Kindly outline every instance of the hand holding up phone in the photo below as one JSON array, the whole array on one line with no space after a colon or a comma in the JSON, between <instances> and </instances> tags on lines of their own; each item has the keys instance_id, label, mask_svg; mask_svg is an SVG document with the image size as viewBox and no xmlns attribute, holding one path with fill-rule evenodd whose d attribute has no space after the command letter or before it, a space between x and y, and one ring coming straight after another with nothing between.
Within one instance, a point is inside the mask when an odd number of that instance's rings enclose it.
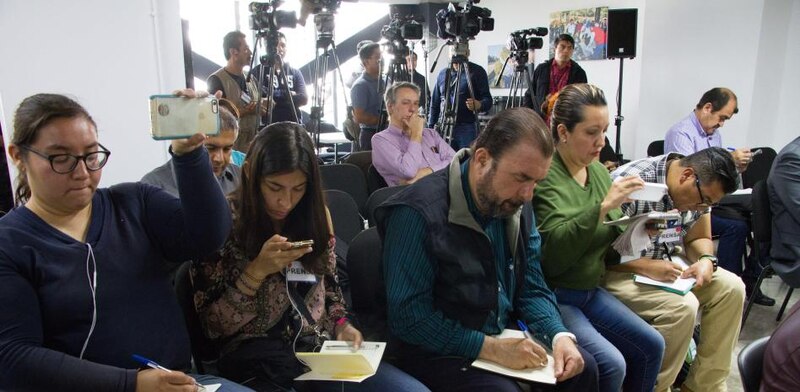
<instances>
[{"instance_id":1,"label":"hand holding up phone","mask_svg":"<svg viewBox=\"0 0 800 392\"><path fill-rule=\"evenodd\" d=\"M299 259L304 255L313 251L312 240L310 244L308 241L290 242L286 238L276 234L271 237L263 244L260 252L252 262L259 273L259 277L265 277L278 272L285 268L294 261Z\"/></svg>"}]
</instances>

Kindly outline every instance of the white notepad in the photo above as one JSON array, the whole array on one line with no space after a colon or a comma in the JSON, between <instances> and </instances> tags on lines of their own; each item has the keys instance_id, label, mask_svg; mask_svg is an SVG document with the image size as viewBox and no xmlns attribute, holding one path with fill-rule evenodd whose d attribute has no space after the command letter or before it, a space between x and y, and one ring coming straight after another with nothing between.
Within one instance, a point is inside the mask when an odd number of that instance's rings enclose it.
<instances>
[{"instance_id":1,"label":"white notepad","mask_svg":"<svg viewBox=\"0 0 800 392\"><path fill-rule=\"evenodd\" d=\"M692 277L688 278L680 278L680 277L673 282L665 282L654 280L645 276L637 274L634 274L634 281L638 283L650 285L658 287L664 290L683 295L689 292L694 286L696 282L696 279ZM684 270L689 267L683 258L679 256L672 256L672 262L681 265Z\"/></svg>"},{"instance_id":2,"label":"white notepad","mask_svg":"<svg viewBox=\"0 0 800 392\"><path fill-rule=\"evenodd\" d=\"M517 370L508 368L491 361L479 359L475 360L472 364L473 367L499 374L505 375L516 378L531 381L548 384L556 384L556 379L554 373L554 360L552 356L548 354L547 356L548 360L547 365L541 368L533 369L527 369ZM501 339L506 338L526 338L523 332L518 330L506 329L500 334L493 337Z\"/></svg>"},{"instance_id":3,"label":"white notepad","mask_svg":"<svg viewBox=\"0 0 800 392\"><path fill-rule=\"evenodd\" d=\"M386 346L386 342L363 342L357 351L353 351L351 342L329 340L324 342L320 352L306 353L297 353L298 359L305 363L311 370L295 379L299 381L309 380L332 381L361 382L375 374L380 364Z\"/></svg>"}]
</instances>

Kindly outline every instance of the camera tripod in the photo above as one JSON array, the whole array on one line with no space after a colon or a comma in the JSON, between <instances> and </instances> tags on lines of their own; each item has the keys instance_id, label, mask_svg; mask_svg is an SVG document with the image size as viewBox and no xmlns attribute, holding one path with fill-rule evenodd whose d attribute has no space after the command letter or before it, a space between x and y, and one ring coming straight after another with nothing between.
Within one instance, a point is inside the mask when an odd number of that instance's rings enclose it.
<instances>
[{"instance_id":1,"label":"camera tripod","mask_svg":"<svg viewBox=\"0 0 800 392\"><path fill-rule=\"evenodd\" d=\"M495 83L495 87L498 87L503 77L504 72L510 60L513 58L515 64L514 71L509 88L509 96L506 102L504 109L523 106L524 98L524 93L528 86L530 78L528 66L526 66L527 60L518 54L519 53L512 52L506 59Z\"/></svg>"},{"instance_id":2,"label":"camera tripod","mask_svg":"<svg viewBox=\"0 0 800 392\"><path fill-rule=\"evenodd\" d=\"M451 143L453 136L453 132L458 115L459 105L458 98L461 94L460 87L460 81L463 74L466 78L469 95L474 101L475 96L466 54L469 51L467 42L454 42L451 41L441 47L437 56L437 60L432 64L431 73L435 68L444 47L450 45L454 46L454 52L445 75L445 92L442 98L440 115L436 125L437 130L447 143Z\"/></svg>"},{"instance_id":3,"label":"camera tripod","mask_svg":"<svg viewBox=\"0 0 800 392\"><path fill-rule=\"evenodd\" d=\"M333 57L334 65L333 69L338 75L342 87L342 91L345 91L345 86L340 67L340 63L336 51L336 45L333 38L334 22L334 14L331 12L322 12L315 15L314 19L317 36L316 45L316 57L314 65L314 95L310 114L312 121L310 132L315 146L320 148L321 121L324 114L326 78L329 68L330 58ZM346 107L350 106L346 93L344 97Z\"/></svg>"},{"instance_id":4,"label":"camera tripod","mask_svg":"<svg viewBox=\"0 0 800 392\"><path fill-rule=\"evenodd\" d=\"M394 57L384 78L382 86L379 81L378 91L380 97L381 94L381 87L383 87L383 91L396 82L412 82L411 74L405 59L409 52L407 47L404 51L395 51ZM386 104L384 99L381 99L380 114L378 125L376 128L379 131L385 129L388 125L388 114Z\"/></svg>"},{"instance_id":5,"label":"camera tripod","mask_svg":"<svg viewBox=\"0 0 800 392\"><path fill-rule=\"evenodd\" d=\"M266 112L266 122L263 126L272 124L272 116L276 103L274 99L276 76L278 86L289 100L294 118L296 123L301 123L297 115L297 109L294 103L289 86L287 70L284 64L282 56L277 52L277 48L279 37L277 29L271 29L256 32L256 36L254 48L254 53L252 61L255 62L257 52L259 47L263 45L267 53L260 57L260 64L257 77L260 93L260 97L257 101L256 109L258 118L262 119L261 106L260 101L265 97L272 102ZM251 74L255 68L251 65ZM261 91L261 87L265 87L265 91ZM276 72L279 66L281 72Z\"/></svg>"}]
</instances>

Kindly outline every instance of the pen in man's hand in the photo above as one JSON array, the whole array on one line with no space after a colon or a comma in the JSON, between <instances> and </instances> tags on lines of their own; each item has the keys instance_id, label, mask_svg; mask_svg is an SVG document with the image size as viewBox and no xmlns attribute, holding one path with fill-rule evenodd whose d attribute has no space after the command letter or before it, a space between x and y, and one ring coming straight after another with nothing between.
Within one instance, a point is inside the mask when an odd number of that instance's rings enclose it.
<instances>
[{"instance_id":1,"label":"pen in man's hand","mask_svg":"<svg viewBox=\"0 0 800 392\"><path fill-rule=\"evenodd\" d=\"M528 339L539 345L544 349L546 353L551 354L551 350L542 342L534 338L526 324L526 323L521 320L517 320L517 324L527 339Z\"/></svg>"},{"instance_id":2,"label":"pen in man's hand","mask_svg":"<svg viewBox=\"0 0 800 392\"><path fill-rule=\"evenodd\" d=\"M154 369L158 369L167 372L172 372L171 370L166 368L151 360L137 354L133 354L132 357L133 359L143 365ZM205 387L195 381L194 383L198 388L198 392L202 392L205 391Z\"/></svg>"}]
</instances>

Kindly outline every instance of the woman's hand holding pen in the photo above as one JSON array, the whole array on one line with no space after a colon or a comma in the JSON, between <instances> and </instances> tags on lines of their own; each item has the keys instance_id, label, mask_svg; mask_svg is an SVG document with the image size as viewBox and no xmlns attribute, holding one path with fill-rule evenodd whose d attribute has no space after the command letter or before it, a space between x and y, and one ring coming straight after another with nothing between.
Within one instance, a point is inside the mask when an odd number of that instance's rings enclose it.
<instances>
[{"instance_id":1,"label":"woman's hand holding pen","mask_svg":"<svg viewBox=\"0 0 800 392\"><path fill-rule=\"evenodd\" d=\"M512 369L539 368L547 364L548 361L546 352L543 347L529 339L525 338L512 338L500 339L486 335L483 345L479 354L479 358L488 360Z\"/></svg>"},{"instance_id":2,"label":"woman's hand holding pen","mask_svg":"<svg viewBox=\"0 0 800 392\"><path fill-rule=\"evenodd\" d=\"M259 254L256 257L248 266L248 273L257 278L264 278L270 275L281 271L294 261L299 259L306 254L313 251L313 246L291 249L291 244L286 237L275 234L263 244Z\"/></svg>"},{"instance_id":3,"label":"woman's hand holding pen","mask_svg":"<svg viewBox=\"0 0 800 392\"><path fill-rule=\"evenodd\" d=\"M193 392L198 391L198 387L193 378L179 371L172 371L168 372L157 369L146 369L137 372L136 388L136 392L154 392L158 391Z\"/></svg>"}]
</instances>

